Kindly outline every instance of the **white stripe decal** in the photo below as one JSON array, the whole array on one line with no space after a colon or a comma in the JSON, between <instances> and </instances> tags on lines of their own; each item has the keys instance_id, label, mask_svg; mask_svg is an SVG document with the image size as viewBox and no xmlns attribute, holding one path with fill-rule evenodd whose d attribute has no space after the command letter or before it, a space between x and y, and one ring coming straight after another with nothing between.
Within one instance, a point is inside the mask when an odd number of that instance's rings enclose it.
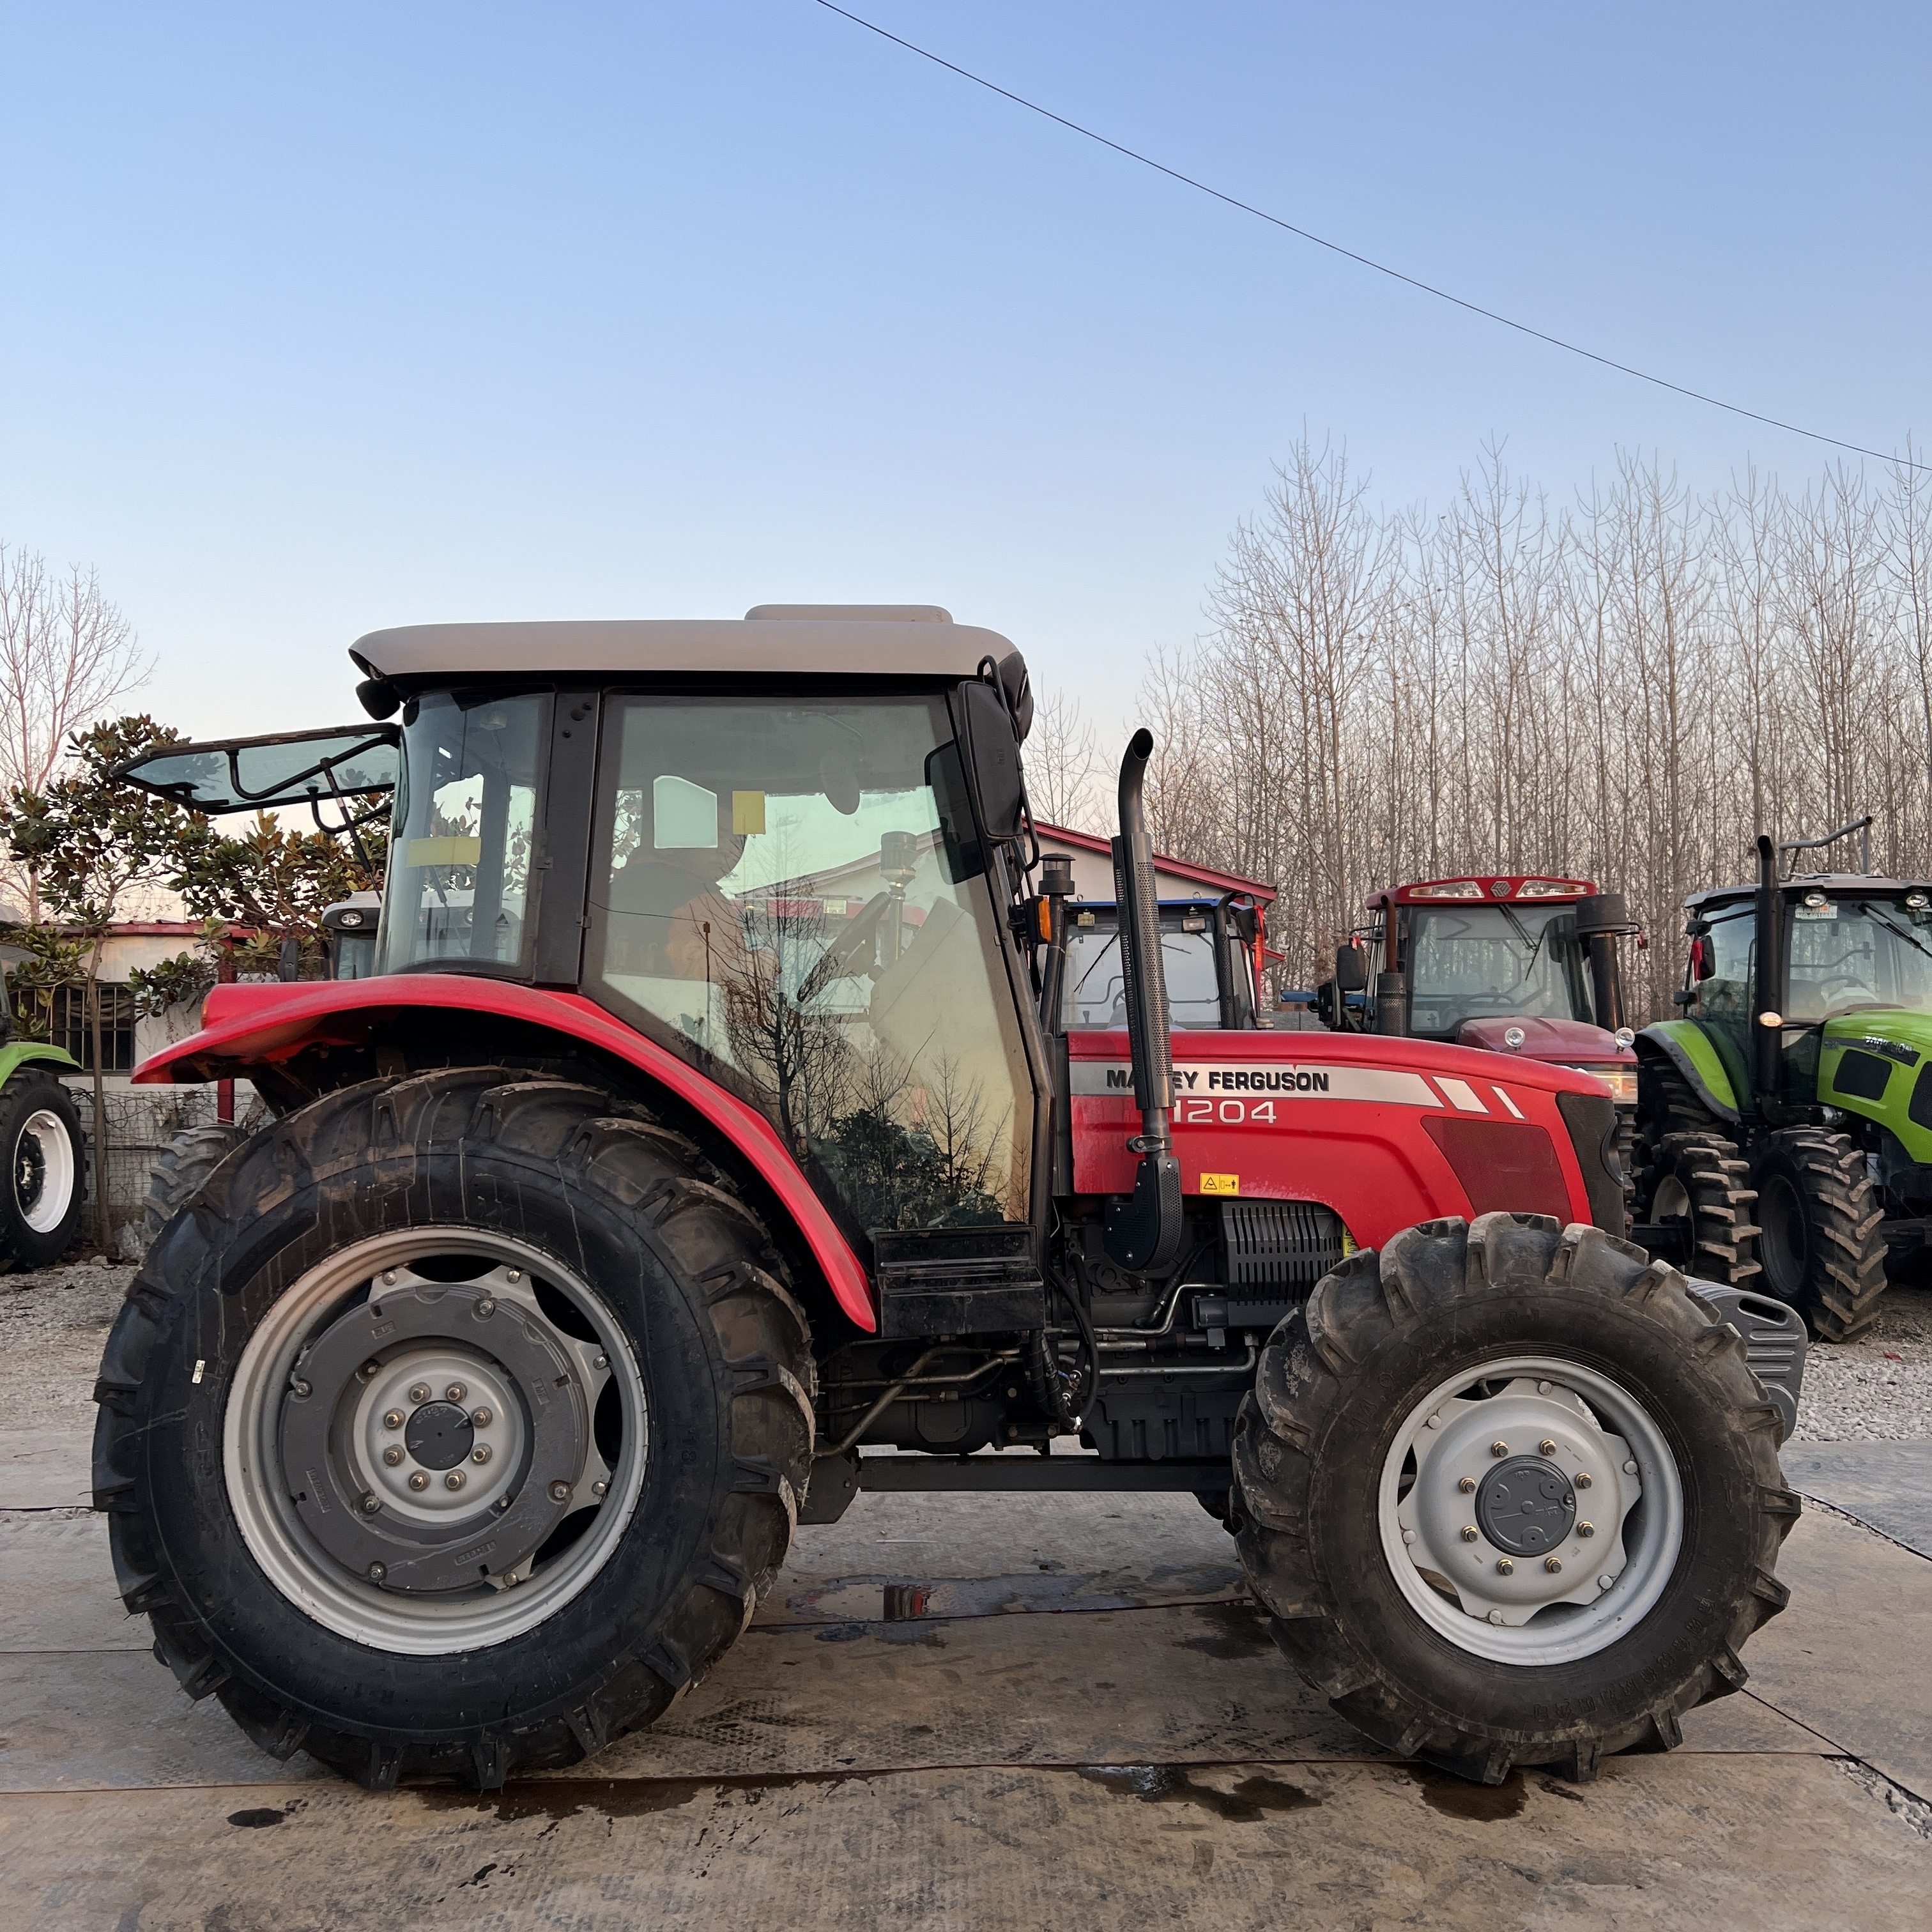
<instances>
[{"instance_id":1,"label":"white stripe decal","mask_svg":"<svg viewBox=\"0 0 1932 1932\"><path fill-rule=\"evenodd\" d=\"M1489 1111L1472 1088L1465 1082L1438 1076L1438 1083L1457 1110L1466 1112L1486 1114Z\"/></svg>"},{"instance_id":2,"label":"white stripe decal","mask_svg":"<svg viewBox=\"0 0 1932 1932\"><path fill-rule=\"evenodd\" d=\"M1395 1069L1352 1065L1301 1065L1266 1061L1259 1064L1177 1065L1173 1071L1176 1098L1249 1096L1258 1099L1368 1102L1440 1109L1443 1102L1420 1075ZM1083 1060L1072 1062L1070 1069L1071 1092L1076 1096L1132 1098L1132 1073L1129 1064Z\"/></svg>"},{"instance_id":3,"label":"white stripe decal","mask_svg":"<svg viewBox=\"0 0 1932 1932\"><path fill-rule=\"evenodd\" d=\"M1497 1086L1493 1090L1504 1107L1513 1118L1520 1120L1526 1118L1507 1090Z\"/></svg>"}]
</instances>

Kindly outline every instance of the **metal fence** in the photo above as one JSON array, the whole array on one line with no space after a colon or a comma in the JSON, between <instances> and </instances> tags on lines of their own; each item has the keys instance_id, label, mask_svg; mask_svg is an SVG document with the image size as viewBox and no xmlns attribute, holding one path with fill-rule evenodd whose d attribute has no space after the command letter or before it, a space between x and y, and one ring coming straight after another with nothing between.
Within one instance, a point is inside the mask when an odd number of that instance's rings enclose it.
<instances>
[{"instance_id":1,"label":"metal fence","mask_svg":"<svg viewBox=\"0 0 1932 1932\"><path fill-rule=\"evenodd\" d=\"M142 1220L153 1169L175 1136L185 1130L213 1123L218 1116L217 1089L213 1086L177 1085L146 1091L110 1087L104 1095L106 1148L104 1163L93 1146L94 1127L92 1082L76 1078L66 1082L80 1113L82 1135L88 1144L89 1208L81 1226L80 1246L90 1252L99 1245L94 1204L104 1190L112 1231L130 1230L120 1245L124 1252ZM237 1096L237 1118L250 1126L249 1112L260 1108L245 1086Z\"/></svg>"}]
</instances>

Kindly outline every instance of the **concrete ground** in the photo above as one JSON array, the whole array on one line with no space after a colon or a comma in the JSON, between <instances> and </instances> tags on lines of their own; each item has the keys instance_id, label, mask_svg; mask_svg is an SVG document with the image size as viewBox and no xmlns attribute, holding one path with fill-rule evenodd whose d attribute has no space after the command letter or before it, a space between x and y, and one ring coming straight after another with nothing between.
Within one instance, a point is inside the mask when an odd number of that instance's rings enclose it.
<instances>
[{"instance_id":1,"label":"concrete ground","mask_svg":"<svg viewBox=\"0 0 1932 1932\"><path fill-rule=\"evenodd\" d=\"M988 1928L1152 1922L1238 1928L1905 1928L1932 1924L1932 1442L1795 1442L1786 1469L1812 1503L1780 1562L1792 1604L1748 1646L1749 1688L1690 1717L1679 1752L1616 1760L1587 1787L1533 1774L1483 1790L1383 1757L1337 1719L1278 1657L1244 1596L1229 1540L1187 1497L980 1498L864 1495L840 1525L805 1528L780 1585L737 1648L661 1725L568 1775L527 1779L490 1798L440 1786L367 1795L298 1757L278 1766L249 1745L212 1700L191 1705L118 1605L100 1520L88 1513L84 1389L26 1389L56 1358L80 1380L80 1337L0 1358L0 1927L102 1927L123 1932L472 1926ZM922 1617L886 1621L887 1585L928 1586Z\"/></svg>"}]
</instances>

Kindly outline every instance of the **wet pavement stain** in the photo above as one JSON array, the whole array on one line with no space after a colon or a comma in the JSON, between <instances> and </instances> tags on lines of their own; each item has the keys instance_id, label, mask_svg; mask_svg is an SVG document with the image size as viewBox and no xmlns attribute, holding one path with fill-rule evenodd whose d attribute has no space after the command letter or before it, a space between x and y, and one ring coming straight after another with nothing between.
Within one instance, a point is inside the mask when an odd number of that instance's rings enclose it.
<instances>
[{"instance_id":1,"label":"wet pavement stain","mask_svg":"<svg viewBox=\"0 0 1932 1932\"><path fill-rule=\"evenodd\" d=\"M1186 1768L1178 1766L1082 1766L1078 1774L1117 1794L1135 1797L1145 1803L1190 1803L1230 1822L1258 1822L1268 1814L1283 1814L1315 1808L1322 1802L1317 1796L1294 1785L1258 1774L1244 1778L1228 1792L1195 1781Z\"/></svg>"},{"instance_id":2,"label":"wet pavement stain","mask_svg":"<svg viewBox=\"0 0 1932 1932\"><path fill-rule=\"evenodd\" d=\"M1180 1646L1220 1660L1244 1661L1256 1657L1276 1654L1265 1617L1250 1604L1232 1603L1198 1606L1192 1614L1201 1628L1198 1634L1179 1640Z\"/></svg>"},{"instance_id":3,"label":"wet pavement stain","mask_svg":"<svg viewBox=\"0 0 1932 1932\"><path fill-rule=\"evenodd\" d=\"M253 1808L238 1810L228 1815L227 1822L232 1826L245 1828L260 1828L280 1824L289 1814L288 1810L270 1808Z\"/></svg>"},{"instance_id":4,"label":"wet pavement stain","mask_svg":"<svg viewBox=\"0 0 1932 1932\"><path fill-rule=\"evenodd\" d=\"M1430 1766L1412 1765L1406 1767L1409 1776L1420 1786L1424 1802L1440 1814L1468 1822L1500 1822L1520 1816L1527 1804L1528 1794L1522 1771L1512 1771L1499 1785L1487 1786L1474 1784Z\"/></svg>"},{"instance_id":5,"label":"wet pavement stain","mask_svg":"<svg viewBox=\"0 0 1932 1932\"><path fill-rule=\"evenodd\" d=\"M533 1780L508 1784L496 1792L483 1793L450 1786L409 1786L412 1796L432 1809L441 1811L466 1811L508 1823L542 1818L556 1823L586 1814L614 1819L643 1817L680 1808L704 1794L739 1794L754 1804L769 1796L801 1787L838 1786L866 1776L866 1773L839 1772L669 1779Z\"/></svg>"}]
</instances>

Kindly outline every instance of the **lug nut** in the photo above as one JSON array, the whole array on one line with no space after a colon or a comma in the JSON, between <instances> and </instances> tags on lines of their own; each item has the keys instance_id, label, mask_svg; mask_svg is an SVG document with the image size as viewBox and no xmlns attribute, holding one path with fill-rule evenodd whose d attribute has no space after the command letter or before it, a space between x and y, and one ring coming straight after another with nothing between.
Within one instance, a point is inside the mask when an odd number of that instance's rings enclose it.
<instances>
[{"instance_id":1,"label":"lug nut","mask_svg":"<svg viewBox=\"0 0 1932 1932\"><path fill-rule=\"evenodd\" d=\"M471 1451L471 1461L479 1465L487 1463L490 1459L491 1451L488 1445L478 1444Z\"/></svg>"},{"instance_id":2,"label":"lug nut","mask_svg":"<svg viewBox=\"0 0 1932 1932\"><path fill-rule=\"evenodd\" d=\"M1506 1556L1498 1559L1496 1565L1498 1574L1506 1576L1513 1574L1514 1565L1512 1560Z\"/></svg>"},{"instance_id":3,"label":"lug nut","mask_svg":"<svg viewBox=\"0 0 1932 1932\"><path fill-rule=\"evenodd\" d=\"M472 1414L471 1420L476 1427L487 1427L494 1420L494 1413L487 1406L479 1407Z\"/></svg>"},{"instance_id":4,"label":"lug nut","mask_svg":"<svg viewBox=\"0 0 1932 1932\"><path fill-rule=\"evenodd\" d=\"M365 1380L373 1378L379 1371L380 1364L372 1360L364 1364L358 1373Z\"/></svg>"},{"instance_id":5,"label":"lug nut","mask_svg":"<svg viewBox=\"0 0 1932 1932\"><path fill-rule=\"evenodd\" d=\"M466 1480L465 1473L458 1469L452 1469L445 1477L446 1486L452 1491L459 1490L464 1486Z\"/></svg>"},{"instance_id":6,"label":"lug nut","mask_svg":"<svg viewBox=\"0 0 1932 1932\"><path fill-rule=\"evenodd\" d=\"M292 1392L297 1398L307 1398L312 1394L312 1384L308 1381L298 1377L291 1382Z\"/></svg>"},{"instance_id":7,"label":"lug nut","mask_svg":"<svg viewBox=\"0 0 1932 1932\"><path fill-rule=\"evenodd\" d=\"M1552 1393L1553 1384L1547 1380L1541 1380L1536 1384L1537 1393L1546 1396Z\"/></svg>"},{"instance_id":8,"label":"lug nut","mask_svg":"<svg viewBox=\"0 0 1932 1932\"><path fill-rule=\"evenodd\" d=\"M1638 1472L1638 1464L1634 1460L1627 1459L1622 1465L1624 1472L1628 1474L1634 1474Z\"/></svg>"},{"instance_id":9,"label":"lug nut","mask_svg":"<svg viewBox=\"0 0 1932 1932\"><path fill-rule=\"evenodd\" d=\"M383 1271L380 1278L384 1286L394 1286L397 1280L397 1271L392 1268Z\"/></svg>"},{"instance_id":10,"label":"lug nut","mask_svg":"<svg viewBox=\"0 0 1932 1932\"><path fill-rule=\"evenodd\" d=\"M466 1386L460 1382L452 1382L448 1387L446 1391L446 1400L453 1403L460 1403L466 1398L467 1392Z\"/></svg>"},{"instance_id":11,"label":"lug nut","mask_svg":"<svg viewBox=\"0 0 1932 1932\"><path fill-rule=\"evenodd\" d=\"M1544 1566L1546 1572L1554 1574L1560 1572L1563 1565L1559 1558L1553 1555L1545 1558Z\"/></svg>"},{"instance_id":12,"label":"lug nut","mask_svg":"<svg viewBox=\"0 0 1932 1932\"><path fill-rule=\"evenodd\" d=\"M369 1564L366 1573L370 1580L379 1582L383 1580L386 1574L386 1565L377 1561Z\"/></svg>"},{"instance_id":13,"label":"lug nut","mask_svg":"<svg viewBox=\"0 0 1932 1932\"><path fill-rule=\"evenodd\" d=\"M409 1399L414 1404L420 1405L430 1401L432 1391L427 1384L418 1383L412 1386L409 1392Z\"/></svg>"},{"instance_id":14,"label":"lug nut","mask_svg":"<svg viewBox=\"0 0 1932 1932\"><path fill-rule=\"evenodd\" d=\"M608 1355L600 1353L593 1358L593 1366L598 1370L607 1369L609 1364Z\"/></svg>"},{"instance_id":15,"label":"lug nut","mask_svg":"<svg viewBox=\"0 0 1932 1932\"><path fill-rule=\"evenodd\" d=\"M506 1279L513 1284L520 1282L523 1271L518 1268L512 1268L506 1271Z\"/></svg>"},{"instance_id":16,"label":"lug nut","mask_svg":"<svg viewBox=\"0 0 1932 1932\"><path fill-rule=\"evenodd\" d=\"M1607 1590L1612 1587L1616 1580L1611 1575L1605 1574L1599 1576L1598 1584L1600 1590Z\"/></svg>"},{"instance_id":17,"label":"lug nut","mask_svg":"<svg viewBox=\"0 0 1932 1932\"><path fill-rule=\"evenodd\" d=\"M429 1479L428 1474L419 1470L411 1474L408 1479L409 1487L413 1491L420 1492L428 1487Z\"/></svg>"},{"instance_id":18,"label":"lug nut","mask_svg":"<svg viewBox=\"0 0 1932 1932\"><path fill-rule=\"evenodd\" d=\"M1592 1538L1595 1533L1594 1523L1588 1521L1582 1521L1576 1525L1576 1534L1582 1538Z\"/></svg>"},{"instance_id":19,"label":"lug nut","mask_svg":"<svg viewBox=\"0 0 1932 1932\"><path fill-rule=\"evenodd\" d=\"M382 1418L383 1426L393 1431L404 1427L406 1418L401 1410L392 1409L386 1412Z\"/></svg>"},{"instance_id":20,"label":"lug nut","mask_svg":"<svg viewBox=\"0 0 1932 1932\"><path fill-rule=\"evenodd\" d=\"M1579 1489L1588 1489L1593 1485L1593 1477L1588 1472L1580 1472L1574 1478L1574 1486Z\"/></svg>"},{"instance_id":21,"label":"lug nut","mask_svg":"<svg viewBox=\"0 0 1932 1932\"><path fill-rule=\"evenodd\" d=\"M1442 1425L1442 1419L1439 1413L1430 1415L1426 1420L1425 1426L1430 1429L1439 1429Z\"/></svg>"},{"instance_id":22,"label":"lug nut","mask_svg":"<svg viewBox=\"0 0 1932 1932\"><path fill-rule=\"evenodd\" d=\"M1492 1609L1487 1614L1487 1622L1492 1625L1500 1625L1504 1622L1501 1610Z\"/></svg>"},{"instance_id":23,"label":"lug nut","mask_svg":"<svg viewBox=\"0 0 1932 1932\"><path fill-rule=\"evenodd\" d=\"M1507 1456L1509 1452L1507 1442L1499 1439L1492 1442L1490 1447L1490 1452L1492 1456L1499 1459Z\"/></svg>"},{"instance_id":24,"label":"lug nut","mask_svg":"<svg viewBox=\"0 0 1932 1932\"><path fill-rule=\"evenodd\" d=\"M399 1466L404 1460L404 1451L401 1445L392 1444L384 1450L382 1460L386 1466L394 1467Z\"/></svg>"},{"instance_id":25,"label":"lug nut","mask_svg":"<svg viewBox=\"0 0 1932 1932\"><path fill-rule=\"evenodd\" d=\"M608 1485L607 1482L598 1480L592 1484L592 1489L594 1496L602 1498L608 1492Z\"/></svg>"},{"instance_id":26,"label":"lug nut","mask_svg":"<svg viewBox=\"0 0 1932 1932\"><path fill-rule=\"evenodd\" d=\"M1557 1444L1552 1438L1545 1438L1540 1442L1538 1446L1539 1454L1546 1458L1553 1456L1557 1452Z\"/></svg>"},{"instance_id":27,"label":"lug nut","mask_svg":"<svg viewBox=\"0 0 1932 1932\"><path fill-rule=\"evenodd\" d=\"M1473 1493L1478 1487L1477 1481L1473 1477L1465 1475L1460 1479L1457 1486L1460 1491L1464 1494Z\"/></svg>"},{"instance_id":28,"label":"lug nut","mask_svg":"<svg viewBox=\"0 0 1932 1932\"><path fill-rule=\"evenodd\" d=\"M379 1511L381 1505L380 1498L373 1494L366 1494L362 1498L360 1507L364 1514L373 1514Z\"/></svg>"},{"instance_id":29,"label":"lug nut","mask_svg":"<svg viewBox=\"0 0 1932 1932\"><path fill-rule=\"evenodd\" d=\"M485 1296L476 1303L473 1311L476 1318L488 1319L494 1315L496 1307L494 1298Z\"/></svg>"},{"instance_id":30,"label":"lug nut","mask_svg":"<svg viewBox=\"0 0 1932 1932\"><path fill-rule=\"evenodd\" d=\"M1466 1526L1460 1531L1461 1539L1466 1543L1474 1543L1478 1540L1478 1532L1474 1526Z\"/></svg>"},{"instance_id":31,"label":"lug nut","mask_svg":"<svg viewBox=\"0 0 1932 1932\"><path fill-rule=\"evenodd\" d=\"M552 1482L548 1487L548 1495L553 1502L561 1503L568 1501L572 1493L571 1484L561 1480Z\"/></svg>"},{"instance_id":32,"label":"lug nut","mask_svg":"<svg viewBox=\"0 0 1932 1932\"><path fill-rule=\"evenodd\" d=\"M494 1506L499 1512L507 1511L512 1506L513 1498L507 1495L499 1498Z\"/></svg>"}]
</instances>

